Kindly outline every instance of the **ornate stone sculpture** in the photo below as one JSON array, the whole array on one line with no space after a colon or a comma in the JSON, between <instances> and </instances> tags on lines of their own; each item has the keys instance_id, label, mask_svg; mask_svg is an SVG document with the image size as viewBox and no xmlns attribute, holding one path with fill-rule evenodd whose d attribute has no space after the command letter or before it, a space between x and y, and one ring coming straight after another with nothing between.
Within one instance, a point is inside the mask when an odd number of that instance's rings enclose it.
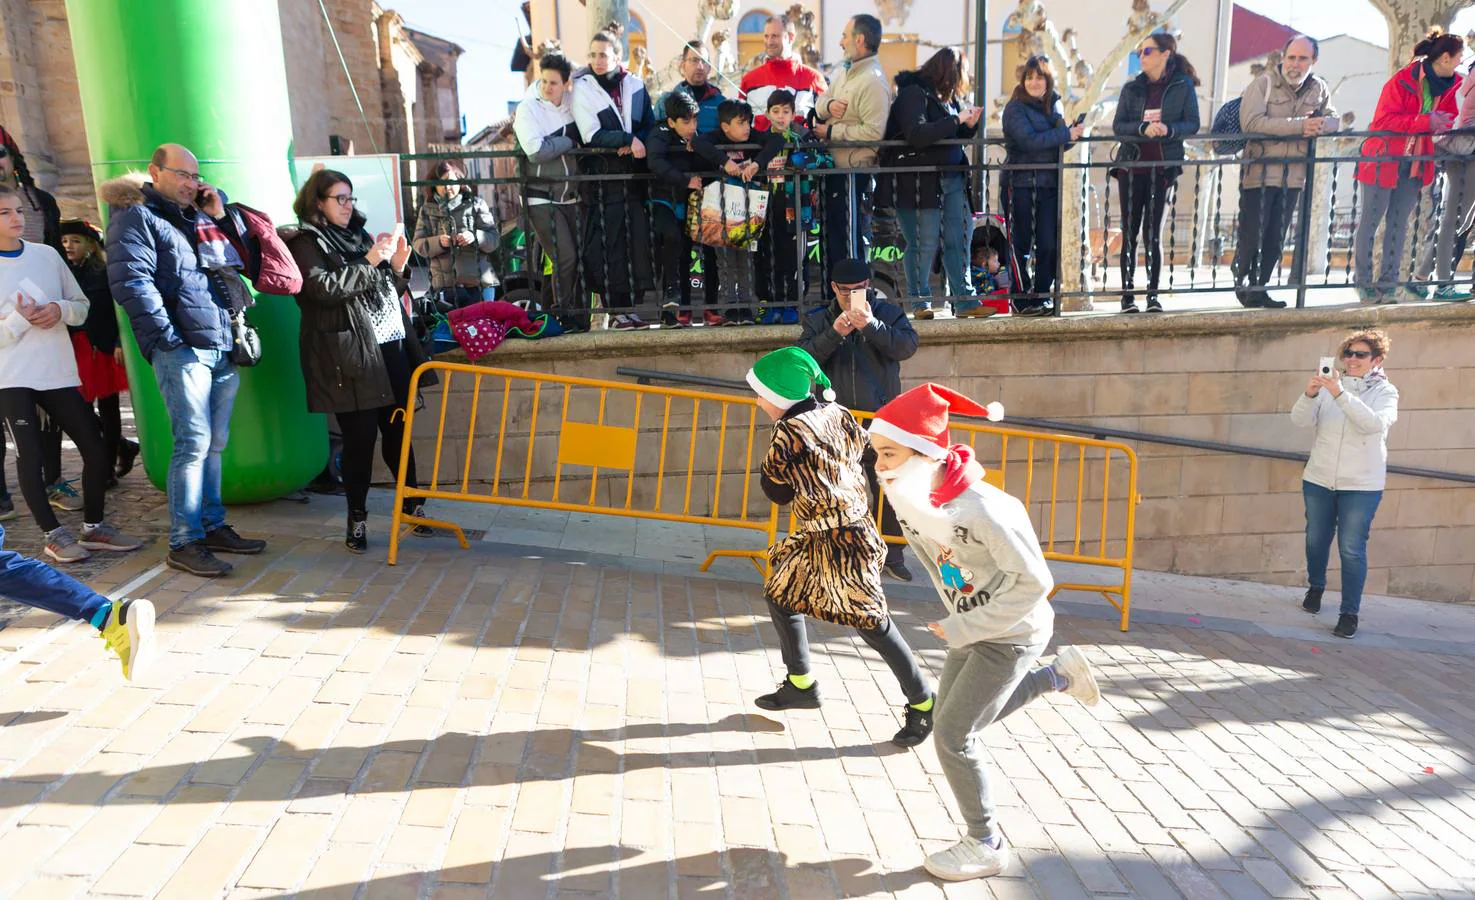
<instances>
[{"instance_id":1,"label":"ornate stone sculpture","mask_svg":"<svg viewBox=\"0 0 1475 900\"><path fill-rule=\"evenodd\" d=\"M875 0L880 19L885 23L900 26L906 21L913 0Z\"/></svg>"}]
</instances>

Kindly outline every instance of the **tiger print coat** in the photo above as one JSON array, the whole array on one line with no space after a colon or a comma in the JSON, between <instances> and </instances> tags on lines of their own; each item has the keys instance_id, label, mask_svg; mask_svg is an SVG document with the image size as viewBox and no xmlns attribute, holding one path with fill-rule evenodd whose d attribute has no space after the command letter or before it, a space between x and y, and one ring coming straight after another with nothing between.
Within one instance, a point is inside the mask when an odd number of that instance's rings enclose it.
<instances>
[{"instance_id":1,"label":"tiger print coat","mask_svg":"<svg viewBox=\"0 0 1475 900\"><path fill-rule=\"evenodd\" d=\"M870 450L869 437L847 409L837 404L806 400L789 410L775 425L772 443L761 468L763 490L776 503L791 503L798 523L795 531L769 549L770 572L765 585L767 596L783 609L844 626L865 629L879 628L889 616L880 578L886 550L871 513L863 459Z\"/></svg>"}]
</instances>

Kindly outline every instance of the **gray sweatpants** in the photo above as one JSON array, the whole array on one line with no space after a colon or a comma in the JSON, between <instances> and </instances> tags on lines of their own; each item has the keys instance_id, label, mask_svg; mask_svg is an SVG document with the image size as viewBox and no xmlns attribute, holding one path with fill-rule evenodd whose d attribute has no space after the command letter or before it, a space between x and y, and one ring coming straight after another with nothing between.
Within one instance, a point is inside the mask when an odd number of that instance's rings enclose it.
<instances>
[{"instance_id":1,"label":"gray sweatpants","mask_svg":"<svg viewBox=\"0 0 1475 900\"><path fill-rule=\"evenodd\" d=\"M1375 286L1385 293L1391 293L1399 281L1399 274L1411 216L1418 202L1422 184L1420 179L1404 176L1401 172L1397 187L1390 189L1360 184L1362 192L1361 209L1354 241L1354 278L1358 285ZM1373 278L1373 249L1376 231L1386 218L1381 271L1377 277Z\"/></svg>"},{"instance_id":2,"label":"gray sweatpants","mask_svg":"<svg viewBox=\"0 0 1475 900\"><path fill-rule=\"evenodd\" d=\"M971 837L985 840L996 834L995 806L990 793L981 732L988 726L1054 689L1048 672L1033 666L1044 649L1044 643L1026 646L994 643L979 643L947 651L939 684L933 731L936 752Z\"/></svg>"},{"instance_id":3,"label":"gray sweatpants","mask_svg":"<svg viewBox=\"0 0 1475 900\"><path fill-rule=\"evenodd\" d=\"M1454 248L1458 233L1464 229L1475 208L1475 160L1468 157L1456 157L1442 163L1446 178L1441 212L1438 227L1423 243L1416 272L1418 280L1427 281L1433 274L1442 285L1453 284Z\"/></svg>"}]
</instances>

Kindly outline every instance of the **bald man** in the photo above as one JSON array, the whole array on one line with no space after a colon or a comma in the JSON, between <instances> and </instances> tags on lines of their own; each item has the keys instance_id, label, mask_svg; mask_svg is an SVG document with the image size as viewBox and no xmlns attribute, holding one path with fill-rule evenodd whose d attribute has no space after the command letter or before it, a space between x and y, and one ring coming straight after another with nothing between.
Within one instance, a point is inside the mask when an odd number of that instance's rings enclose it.
<instances>
[{"instance_id":1,"label":"bald man","mask_svg":"<svg viewBox=\"0 0 1475 900\"><path fill-rule=\"evenodd\" d=\"M107 247L109 281L113 297L127 312L141 353L151 364L172 423L173 441L167 488L171 519L169 566L204 578L228 575L233 566L215 557L216 553L259 554L266 542L241 538L227 523L221 496L221 457L229 437L229 423L239 382L237 370L229 355L233 344L232 313L243 313L252 298L241 274L245 267L241 249L249 244L240 214L227 206L225 194L201 178L196 156L179 144L164 144L153 153L146 182L137 173L104 183L101 194L110 207Z\"/></svg>"}]
</instances>

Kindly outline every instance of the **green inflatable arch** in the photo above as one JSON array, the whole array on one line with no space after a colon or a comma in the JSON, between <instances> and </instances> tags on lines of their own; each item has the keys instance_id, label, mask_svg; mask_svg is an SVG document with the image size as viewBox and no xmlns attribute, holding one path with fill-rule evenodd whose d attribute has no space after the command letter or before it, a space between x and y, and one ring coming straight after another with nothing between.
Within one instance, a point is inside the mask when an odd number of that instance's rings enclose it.
<instances>
[{"instance_id":1,"label":"green inflatable arch","mask_svg":"<svg viewBox=\"0 0 1475 900\"><path fill-rule=\"evenodd\" d=\"M197 155L203 177L234 198L269 213L278 224L292 221L290 163L292 133L277 0L67 0L67 10L94 179L97 184L129 171L144 170L155 147L168 141L183 144ZM329 452L325 416L307 412L297 341L300 315L292 299L261 295L249 316L263 338L263 362L243 371L223 465L223 495L227 504L273 500L304 486L323 469ZM154 486L164 490L172 447L170 423L149 364L140 356L127 319L119 308L132 401L146 471Z\"/></svg>"}]
</instances>

